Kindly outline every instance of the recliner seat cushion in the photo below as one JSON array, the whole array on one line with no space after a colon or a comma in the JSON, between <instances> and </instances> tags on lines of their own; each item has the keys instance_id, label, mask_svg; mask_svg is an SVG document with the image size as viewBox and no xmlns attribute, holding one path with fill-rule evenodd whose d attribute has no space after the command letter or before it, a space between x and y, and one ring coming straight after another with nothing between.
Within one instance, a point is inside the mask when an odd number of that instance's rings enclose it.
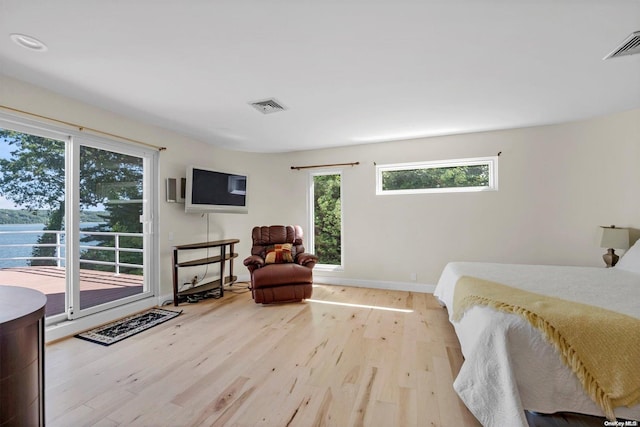
<instances>
[{"instance_id":1,"label":"recliner seat cushion","mask_svg":"<svg viewBox=\"0 0 640 427\"><path fill-rule=\"evenodd\" d=\"M256 303L268 304L273 303L296 301L300 301L311 297L313 289L311 284L299 284L295 285L287 285L283 286L267 287L253 290L254 299Z\"/></svg>"},{"instance_id":2,"label":"recliner seat cushion","mask_svg":"<svg viewBox=\"0 0 640 427\"><path fill-rule=\"evenodd\" d=\"M253 272L253 288L260 288L293 284L312 284L313 280L312 274L312 270L297 264L290 263L284 264L270 264L258 269Z\"/></svg>"}]
</instances>

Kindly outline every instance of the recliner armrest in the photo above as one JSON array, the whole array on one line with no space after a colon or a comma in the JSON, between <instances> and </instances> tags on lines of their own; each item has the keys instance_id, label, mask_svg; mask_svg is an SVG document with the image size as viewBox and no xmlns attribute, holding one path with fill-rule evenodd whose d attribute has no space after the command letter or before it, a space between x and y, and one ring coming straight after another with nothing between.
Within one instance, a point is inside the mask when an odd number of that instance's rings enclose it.
<instances>
[{"instance_id":1,"label":"recliner armrest","mask_svg":"<svg viewBox=\"0 0 640 427\"><path fill-rule=\"evenodd\" d=\"M296 262L301 265L312 269L316 264L318 260L318 257L312 254L308 253L301 253L296 255Z\"/></svg>"},{"instance_id":2,"label":"recliner armrest","mask_svg":"<svg viewBox=\"0 0 640 427\"><path fill-rule=\"evenodd\" d=\"M257 255L250 255L252 256L247 257L243 262L245 266L249 269L250 273L252 273L255 269L260 268L264 266L265 262L263 258Z\"/></svg>"}]
</instances>

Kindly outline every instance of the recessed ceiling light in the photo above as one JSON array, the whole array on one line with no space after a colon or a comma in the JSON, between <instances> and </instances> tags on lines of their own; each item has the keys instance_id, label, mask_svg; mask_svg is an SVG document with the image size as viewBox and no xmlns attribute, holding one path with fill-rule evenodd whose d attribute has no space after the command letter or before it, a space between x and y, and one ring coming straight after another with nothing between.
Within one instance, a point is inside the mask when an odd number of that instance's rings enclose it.
<instances>
[{"instance_id":1,"label":"recessed ceiling light","mask_svg":"<svg viewBox=\"0 0 640 427\"><path fill-rule=\"evenodd\" d=\"M31 36L26 35L17 33L12 33L10 36L13 42L14 42L20 46L33 51L37 51L42 52L47 51L47 47L44 43L37 39Z\"/></svg>"}]
</instances>

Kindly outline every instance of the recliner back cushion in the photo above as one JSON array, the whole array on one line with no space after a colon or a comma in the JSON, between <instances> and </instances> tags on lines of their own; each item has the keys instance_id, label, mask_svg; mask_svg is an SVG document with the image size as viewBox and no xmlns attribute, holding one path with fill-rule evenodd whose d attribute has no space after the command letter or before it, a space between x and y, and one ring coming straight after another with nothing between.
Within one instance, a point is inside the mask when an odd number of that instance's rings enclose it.
<instances>
[{"instance_id":1,"label":"recliner back cushion","mask_svg":"<svg viewBox=\"0 0 640 427\"><path fill-rule=\"evenodd\" d=\"M251 251L251 255L258 255L264 258L266 247L271 245L289 243L293 245L292 251L292 255L295 259L296 254L305 252L302 243L302 239L303 235L301 227L295 226L271 225L273 226L258 226L253 228L252 233L252 237L253 245Z\"/></svg>"}]
</instances>

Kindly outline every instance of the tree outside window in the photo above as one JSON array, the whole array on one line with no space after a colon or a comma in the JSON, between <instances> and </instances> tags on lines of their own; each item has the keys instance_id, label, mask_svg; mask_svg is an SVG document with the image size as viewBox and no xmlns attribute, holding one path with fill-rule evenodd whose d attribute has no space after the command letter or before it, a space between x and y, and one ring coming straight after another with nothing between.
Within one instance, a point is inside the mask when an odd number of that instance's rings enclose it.
<instances>
[{"instance_id":1,"label":"tree outside window","mask_svg":"<svg viewBox=\"0 0 640 427\"><path fill-rule=\"evenodd\" d=\"M460 192L497 190L497 157L493 157L412 163L384 165L376 165L377 179L376 194L404 194L442 192Z\"/></svg>"},{"instance_id":2,"label":"tree outside window","mask_svg":"<svg viewBox=\"0 0 640 427\"><path fill-rule=\"evenodd\" d=\"M342 229L341 188L341 173L313 175L313 188L314 200L313 211L314 253L319 257L319 264L334 265L342 265L342 259L341 237Z\"/></svg>"},{"instance_id":3,"label":"tree outside window","mask_svg":"<svg viewBox=\"0 0 640 427\"><path fill-rule=\"evenodd\" d=\"M8 145L9 156L0 159L0 195L31 212L46 213L44 230L63 231L65 218L65 142L6 129L0 129L0 143ZM135 157L82 146L81 151L81 166L80 201L81 209L90 212L102 206L103 210L93 213L101 218L100 224L88 231L103 231L140 233L142 229L139 219L142 212L140 203L125 203L142 199L141 179L143 166L141 160ZM102 251L83 251L81 259L112 261L113 255ZM51 246L35 246L32 254L33 258L54 257L56 248ZM92 237L82 238L81 241L93 241L95 246L113 246L113 237ZM142 239L137 237L124 237L121 242L121 247L142 248ZM124 253L121 262L142 263L142 253ZM38 239L38 244L55 244L55 235L46 233ZM32 259L29 265L56 265L56 261L48 259ZM110 270L114 267L83 263L83 268ZM131 269L124 272L142 275L142 269ZM112 203L117 200L123 203Z\"/></svg>"}]
</instances>

